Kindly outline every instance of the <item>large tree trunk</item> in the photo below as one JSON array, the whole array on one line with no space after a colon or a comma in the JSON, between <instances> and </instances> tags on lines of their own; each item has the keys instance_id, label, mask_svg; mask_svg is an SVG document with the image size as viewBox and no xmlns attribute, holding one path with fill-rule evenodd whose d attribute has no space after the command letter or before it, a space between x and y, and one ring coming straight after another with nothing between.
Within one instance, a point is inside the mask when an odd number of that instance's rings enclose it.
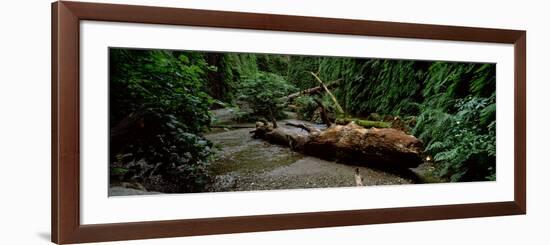
<instances>
[{"instance_id":1,"label":"large tree trunk","mask_svg":"<svg viewBox=\"0 0 550 245\"><path fill-rule=\"evenodd\" d=\"M396 169L413 168L422 163L422 142L413 136L405 134L403 131L391 128L384 128L380 129L376 128L366 129L352 122L346 125L338 125L334 124L325 130L320 130L309 125L302 124L288 123L275 128L269 123L258 122L255 130L251 131L254 137L264 139L270 142L288 146L297 151L310 155L330 160L336 160L345 163L392 169Z\"/></svg>"}]
</instances>

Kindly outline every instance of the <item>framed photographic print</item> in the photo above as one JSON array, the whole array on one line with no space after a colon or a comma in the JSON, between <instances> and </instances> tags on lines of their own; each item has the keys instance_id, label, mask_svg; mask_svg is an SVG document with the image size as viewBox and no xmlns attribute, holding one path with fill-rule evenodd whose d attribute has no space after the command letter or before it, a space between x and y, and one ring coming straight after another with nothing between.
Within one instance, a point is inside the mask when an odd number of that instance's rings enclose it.
<instances>
[{"instance_id":1,"label":"framed photographic print","mask_svg":"<svg viewBox=\"0 0 550 245\"><path fill-rule=\"evenodd\" d=\"M525 132L526 31L295 16L60 1L52 4L52 240L58 244L355 225L525 214Z\"/></svg>"}]
</instances>

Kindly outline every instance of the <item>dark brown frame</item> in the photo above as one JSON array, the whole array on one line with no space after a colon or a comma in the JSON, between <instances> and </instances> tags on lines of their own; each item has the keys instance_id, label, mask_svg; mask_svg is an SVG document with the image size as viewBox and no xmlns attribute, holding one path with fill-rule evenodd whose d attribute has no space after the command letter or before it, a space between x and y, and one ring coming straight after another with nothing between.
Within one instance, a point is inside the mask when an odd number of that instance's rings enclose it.
<instances>
[{"instance_id":1,"label":"dark brown frame","mask_svg":"<svg viewBox=\"0 0 550 245\"><path fill-rule=\"evenodd\" d=\"M294 16L170 8L74 2L63 1L52 3L52 160L51 184L52 198L51 239L58 244L200 235L325 227L464 218L526 214L526 31L418 24ZM178 25L321 33L426 39L499 43L513 44L515 52L515 89L514 108L515 114L514 201L486 203L358 210L214 218L90 225L81 225L79 202L80 164L79 57L79 24L80 20L87 20Z\"/></svg>"}]
</instances>

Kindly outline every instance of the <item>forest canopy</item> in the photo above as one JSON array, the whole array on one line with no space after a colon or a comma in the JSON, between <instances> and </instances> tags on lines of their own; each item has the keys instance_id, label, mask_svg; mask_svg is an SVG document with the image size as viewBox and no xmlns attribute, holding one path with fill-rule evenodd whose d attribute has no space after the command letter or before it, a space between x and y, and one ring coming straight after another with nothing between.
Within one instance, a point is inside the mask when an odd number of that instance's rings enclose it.
<instances>
[{"instance_id":1,"label":"forest canopy","mask_svg":"<svg viewBox=\"0 0 550 245\"><path fill-rule=\"evenodd\" d=\"M262 121L273 122L287 117L289 111L297 114L300 119L317 123L354 121L366 128L396 128L413 135L423 142L425 159L434 163L438 177L453 182L495 180L496 144L496 64L450 62L286 55L202 52L192 51L144 50L111 48L109 52L110 72L110 181L138 181L148 189L163 192L200 192L208 190L215 177L208 169L214 155L214 145L203 136L218 124L212 115L212 109L229 108L238 112L239 120L250 122Z\"/></svg>"}]
</instances>

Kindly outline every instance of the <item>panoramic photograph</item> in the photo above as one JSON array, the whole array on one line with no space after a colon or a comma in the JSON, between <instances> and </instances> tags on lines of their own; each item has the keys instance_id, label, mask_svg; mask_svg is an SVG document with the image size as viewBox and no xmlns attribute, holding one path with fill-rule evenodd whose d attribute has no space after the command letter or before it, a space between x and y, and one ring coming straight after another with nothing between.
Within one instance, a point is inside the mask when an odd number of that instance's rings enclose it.
<instances>
[{"instance_id":1,"label":"panoramic photograph","mask_svg":"<svg viewBox=\"0 0 550 245\"><path fill-rule=\"evenodd\" d=\"M496 181L496 65L492 63L468 63L462 62L291 55L118 48L109 48L109 196L147 195L169 193L223 192L345 187L366 188L370 186Z\"/></svg>"}]
</instances>

